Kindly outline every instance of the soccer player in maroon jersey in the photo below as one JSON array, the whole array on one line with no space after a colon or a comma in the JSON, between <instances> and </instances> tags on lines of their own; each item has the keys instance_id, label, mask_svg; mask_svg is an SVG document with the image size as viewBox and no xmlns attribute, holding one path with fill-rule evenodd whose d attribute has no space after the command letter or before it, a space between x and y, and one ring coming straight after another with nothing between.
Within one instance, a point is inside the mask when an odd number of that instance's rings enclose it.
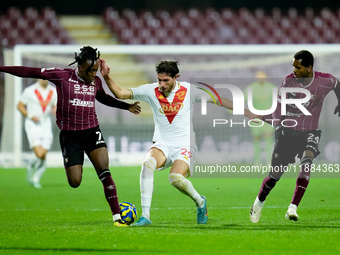
<instances>
[{"instance_id":1,"label":"soccer player in maroon jersey","mask_svg":"<svg viewBox=\"0 0 340 255\"><path fill-rule=\"evenodd\" d=\"M280 124L276 125L275 130L275 144L271 162L272 168L268 176L264 178L262 185L250 212L250 218L253 223L258 223L264 203L267 196L284 173L284 167L291 163L295 163L295 156L300 157L300 171L296 181L296 186L293 197L285 216L287 219L297 221L298 219L297 208L304 194L309 182L311 166L314 158L320 154L318 148L321 132L318 128L319 117L324 99L331 90L334 90L339 103L334 112L340 114L340 87L339 80L329 73L325 73L313 71L314 57L309 51L303 50L298 52L294 55L293 66L293 72L284 79L281 85L278 95L278 106L274 113L263 117L264 121L277 120L280 122L285 119L285 125L290 127L284 127ZM301 112L299 108L294 105L287 105L287 111L286 115L281 115L281 94L280 92L282 88L302 88L308 90L311 95L311 99L303 105L312 115L306 115ZM290 93L289 98L303 98L306 96L302 93Z\"/></svg>"},{"instance_id":2,"label":"soccer player in maroon jersey","mask_svg":"<svg viewBox=\"0 0 340 255\"><path fill-rule=\"evenodd\" d=\"M28 77L48 80L52 82L56 85L58 99L57 104L56 121L58 126L61 130L60 135L60 141L68 183L71 187L75 188L79 186L82 180L84 156L84 152L88 155L103 185L106 199L112 211L114 226L127 226L121 219L118 198L115 184L110 173L107 147L101 132L98 121L95 108L95 99L108 106L128 110L135 114L140 114L140 109L139 102L130 104L120 101L105 93L101 80L96 74L99 67L98 61L100 53L95 49L89 46L82 48L79 55L75 54L75 60L72 64L77 63L78 67L74 69L42 68L36 68L20 66L6 66L0 67L0 71L12 74L21 77Z\"/></svg>"}]
</instances>

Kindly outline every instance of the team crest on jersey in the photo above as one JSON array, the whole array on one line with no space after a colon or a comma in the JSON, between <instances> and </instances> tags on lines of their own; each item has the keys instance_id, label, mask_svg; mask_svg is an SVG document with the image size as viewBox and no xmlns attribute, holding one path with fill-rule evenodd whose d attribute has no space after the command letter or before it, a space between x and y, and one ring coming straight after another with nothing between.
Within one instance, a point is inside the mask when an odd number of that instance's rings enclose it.
<instances>
[{"instance_id":1,"label":"team crest on jersey","mask_svg":"<svg viewBox=\"0 0 340 255\"><path fill-rule=\"evenodd\" d=\"M172 103L169 103L169 102L161 93L158 89L159 88L155 88L155 93L158 100L161 106L162 107L158 110L166 116L170 124L171 124L174 119L179 111L183 108L183 102L187 92L187 88L181 86L179 90L177 91L175 95Z\"/></svg>"},{"instance_id":2,"label":"team crest on jersey","mask_svg":"<svg viewBox=\"0 0 340 255\"><path fill-rule=\"evenodd\" d=\"M180 91L176 93L176 95L179 99L183 101L186 94L186 91Z\"/></svg>"}]
</instances>

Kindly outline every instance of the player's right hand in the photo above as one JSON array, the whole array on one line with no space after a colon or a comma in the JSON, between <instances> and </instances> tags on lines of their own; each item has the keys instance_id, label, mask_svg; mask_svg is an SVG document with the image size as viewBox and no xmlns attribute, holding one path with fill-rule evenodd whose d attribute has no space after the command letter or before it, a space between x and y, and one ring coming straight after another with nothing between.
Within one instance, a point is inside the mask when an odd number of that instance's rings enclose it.
<instances>
[{"instance_id":1,"label":"player's right hand","mask_svg":"<svg viewBox=\"0 0 340 255\"><path fill-rule=\"evenodd\" d=\"M110 67L106 65L106 61L103 59L98 59L98 60L100 71L103 77L106 78L108 76L109 76L110 71Z\"/></svg>"},{"instance_id":2,"label":"player's right hand","mask_svg":"<svg viewBox=\"0 0 340 255\"><path fill-rule=\"evenodd\" d=\"M141 113L141 108L140 103L140 102L138 101L134 102L132 105L131 103L128 109L129 111L137 115Z\"/></svg>"}]
</instances>

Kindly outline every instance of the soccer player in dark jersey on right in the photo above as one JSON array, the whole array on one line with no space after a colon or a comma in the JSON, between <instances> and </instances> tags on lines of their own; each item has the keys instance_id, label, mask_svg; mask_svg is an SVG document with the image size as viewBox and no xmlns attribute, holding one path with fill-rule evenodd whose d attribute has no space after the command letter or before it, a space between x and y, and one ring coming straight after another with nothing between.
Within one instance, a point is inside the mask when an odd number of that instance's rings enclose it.
<instances>
[{"instance_id":1,"label":"soccer player in dark jersey on right","mask_svg":"<svg viewBox=\"0 0 340 255\"><path fill-rule=\"evenodd\" d=\"M296 181L296 186L293 197L285 216L287 219L297 221L298 219L297 208L304 194L309 182L310 176L310 170L313 159L319 155L318 144L322 132L318 128L319 117L324 99L328 93L333 89L338 100L338 105L335 109L335 113L340 114L340 87L339 80L330 74L313 71L314 57L309 51L303 50L298 52L294 55L293 66L293 72L284 79L281 85L278 95L278 107L271 115L263 116L263 120L272 122L275 126L275 144L271 162L272 169L267 177L264 178L262 185L253 205L250 212L250 218L253 223L258 223L264 203L267 196L284 173L283 168L291 163L295 163L295 158L297 154L300 159L300 171ZM287 104L287 114L281 116L281 88L302 88L310 91L311 95L311 99L303 105L312 115L304 115L301 110L294 105ZM289 98L293 98L297 99L306 97L303 93L290 93ZM285 119L285 127L281 126L281 121ZM279 123L273 122L274 119L279 120ZM277 167L275 171L273 167Z\"/></svg>"},{"instance_id":2,"label":"soccer player in dark jersey on right","mask_svg":"<svg viewBox=\"0 0 340 255\"><path fill-rule=\"evenodd\" d=\"M99 67L98 59L100 54L90 46L82 47L80 55L75 54L75 60L72 64L77 63L78 69L38 68L19 66L0 66L0 71L12 74L21 77L28 77L48 80L55 84L58 97L57 104L56 121L58 126L61 130L60 135L60 143L64 160L64 164L69 185L75 189L79 186L82 180L84 156L84 152L87 154L95 169L97 174L103 185L106 199L110 207L113 216L114 226L121 227L129 226L121 220L118 198L115 184L110 174L107 146L100 130L95 108L95 99L108 106L128 110L135 114L140 114L140 109L139 102L130 104L120 101L105 93L103 88L101 79L96 75Z\"/></svg>"}]
</instances>

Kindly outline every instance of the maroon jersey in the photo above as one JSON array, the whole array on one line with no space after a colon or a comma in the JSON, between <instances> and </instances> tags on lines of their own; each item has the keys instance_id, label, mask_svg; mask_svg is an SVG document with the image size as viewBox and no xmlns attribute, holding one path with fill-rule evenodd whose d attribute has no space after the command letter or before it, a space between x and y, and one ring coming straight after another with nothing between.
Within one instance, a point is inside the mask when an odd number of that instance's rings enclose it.
<instances>
[{"instance_id":1,"label":"maroon jersey","mask_svg":"<svg viewBox=\"0 0 340 255\"><path fill-rule=\"evenodd\" d=\"M129 105L112 97L105 92L102 86L102 82L98 76L91 84L87 84L77 75L77 69L40 68L22 67L0 67L0 71L6 72L21 77L25 77L45 79L50 81L56 85L57 95L58 95L56 119L58 127L63 130L72 130L74 131L83 130L95 127L99 125L95 108L95 99L106 105L123 109L128 109Z\"/></svg>"},{"instance_id":2,"label":"maroon jersey","mask_svg":"<svg viewBox=\"0 0 340 255\"><path fill-rule=\"evenodd\" d=\"M273 119L277 119L281 120L285 119L285 125L293 129L301 131L306 131L316 129L318 129L318 124L323 102L325 97L330 91L335 89L339 84L339 80L330 74L328 73L314 72L313 77L310 83L306 85L300 84L294 77L293 73L287 76L283 81L280 88L278 95L278 106L274 113L270 115L264 116L264 120ZM293 87L302 88L308 90L311 94L311 99L302 105L312 114L310 115L306 115L298 108L292 104L287 104L286 111L287 111L285 116L281 116L281 95L280 91L282 87L288 88ZM304 93L288 93L287 96L289 98L293 98L297 99L306 97ZM278 123L275 121L274 125ZM296 120L294 121L288 121L290 120Z\"/></svg>"}]
</instances>

